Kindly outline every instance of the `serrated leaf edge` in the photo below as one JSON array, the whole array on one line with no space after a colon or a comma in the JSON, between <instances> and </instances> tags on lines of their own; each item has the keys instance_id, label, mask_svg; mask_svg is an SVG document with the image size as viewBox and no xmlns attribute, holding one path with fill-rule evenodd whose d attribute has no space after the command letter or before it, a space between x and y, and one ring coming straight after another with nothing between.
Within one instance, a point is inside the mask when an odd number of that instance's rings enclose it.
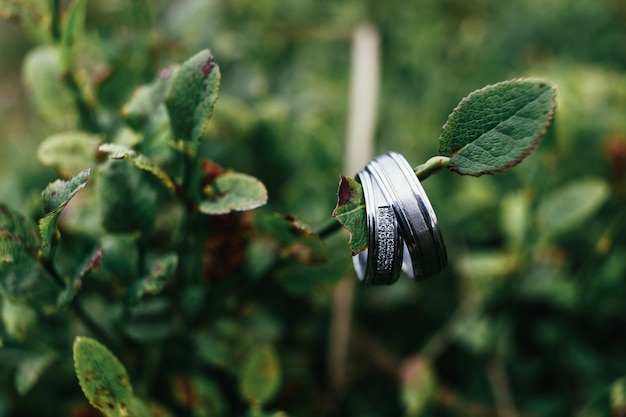
<instances>
[{"instance_id":1,"label":"serrated leaf edge","mask_svg":"<svg viewBox=\"0 0 626 417\"><path fill-rule=\"evenodd\" d=\"M552 93L552 105L549 110L547 116L543 129L539 132L531 142L524 153L520 155L517 159L496 169L480 171L477 173L464 173L460 171L459 167L451 163L446 167L451 171L464 176L472 176L476 177L488 174L494 174L502 172L518 164L523 160L531 153L532 153L540 141L547 131L553 120L556 108L556 101L555 101L557 90L555 85L543 79L537 78L516 78L489 85L472 92L461 100L451 113L451 115L466 104L472 97L485 91L504 85L519 82L538 82L551 87ZM451 159L469 144L448 155ZM442 129L445 130L448 123L447 120Z\"/></svg>"}]
</instances>

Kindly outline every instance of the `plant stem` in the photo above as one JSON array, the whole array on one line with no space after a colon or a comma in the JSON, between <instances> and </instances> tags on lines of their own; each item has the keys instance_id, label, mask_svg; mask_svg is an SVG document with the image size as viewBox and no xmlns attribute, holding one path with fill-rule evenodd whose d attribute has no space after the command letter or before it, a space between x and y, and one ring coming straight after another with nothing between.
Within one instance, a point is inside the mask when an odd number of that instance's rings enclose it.
<instances>
[{"instance_id":1,"label":"plant stem","mask_svg":"<svg viewBox=\"0 0 626 417\"><path fill-rule=\"evenodd\" d=\"M434 156L424 163L414 168L414 170L420 181L423 181L429 177L433 174L438 172L442 169L448 166L450 158L443 156Z\"/></svg>"},{"instance_id":2,"label":"plant stem","mask_svg":"<svg viewBox=\"0 0 626 417\"><path fill-rule=\"evenodd\" d=\"M88 329L98 338L104 343L113 349L121 351L121 347L119 343L106 332L84 309L82 305L79 303L77 298L75 298L71 301L70 306L73 312ZM63 279L49 259L40 259L40 263L45 270L49 274L60 289L65 289L66 285Z\"/></svg>"},{"instance_id":3,"label":"plant stem","mask_svg":"<svg viewBox=\"0 0 626 417\"><path fill-rule=\"evenodd\" d=\"M55 42L60 41L61 37L60 23L61 7L61 0L52 0L51 5L51 13L52 17L51 22L51 33L52 37Z\"/></svg>"},{"instance_id":4,"label":"plant stem","mask_svg":"<svg viewBox=\"0 0 626 417\"><path fill-rule=\"evenodd\" d=\"M81 128L86 131L92 133L100 133L102 130L97 121L93 107L85 98L82 90L73 72L69 72L64 75L64 79L66 84L72 93L74 97L75 104L79 114L79 120Z\"/></svg>"}]
</instances>

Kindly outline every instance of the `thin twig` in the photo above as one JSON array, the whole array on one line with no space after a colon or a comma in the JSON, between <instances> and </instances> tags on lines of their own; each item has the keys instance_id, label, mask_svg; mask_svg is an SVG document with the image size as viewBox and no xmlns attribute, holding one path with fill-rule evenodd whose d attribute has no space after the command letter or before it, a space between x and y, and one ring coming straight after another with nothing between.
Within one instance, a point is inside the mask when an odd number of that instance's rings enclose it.
<instances>
[{"instance_id":1,"label":"thin twig","mask_svg":"<svg viewBox=\"0 0 626 417\"><path fill-rule=\"evenodd\" d=\"M510 387L504 366L501 360L497 355L487 363L487 374L493 393L498 417L519 417L519 415L515 409Z\"/></svg>"},{"instance_id":2,"label":"thin twig","mask_svg":"<svg viewBox=\"0 0 626 417\"><path fill-rule=\"evenodd\" d=\"M70 302L70 307L72 311L79 319L83 324L87 328L99 339L109 347L115 350L121 351L121 346L119 342L108 334L86 311L76 297ZM56 269L53 264L49 259L40 259L40 263L60 289L65 289L66 283Z\"/></svg>"},{"instance_id":3,"label":"thin twig","mask_svg":"<svg viewBox=\"0 0 626 417\"><path fill-rule=\"evenodd\" d=\"M51 25L50 27L52 39L56 42L60 41L61 37L60 21L61 19L61 0L52 0L51 5Z\"/></svg>"}]
</instances>

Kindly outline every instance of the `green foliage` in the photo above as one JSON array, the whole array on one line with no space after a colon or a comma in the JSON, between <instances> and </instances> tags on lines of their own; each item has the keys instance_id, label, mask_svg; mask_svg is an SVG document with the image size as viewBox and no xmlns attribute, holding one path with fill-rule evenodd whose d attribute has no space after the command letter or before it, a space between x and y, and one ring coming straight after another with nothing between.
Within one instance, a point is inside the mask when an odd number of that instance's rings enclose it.
<instances>
[{"instance_id":1,"label":"green foliage","mask_svg":"<svg viewBox=\"0 0 626 417\"><path fill-rule=\"evenodd\" d=\"M262 345L254 348L242 365L240 380L240 390L242 397L246 399L250 404L257 406L261 406L269 402L274 396L278 390L281 379L281 370L278 355L272 345Z\"/></svg>"},{"instance_id":2,"label":"green foliage","mask_svg":"<svg viewBox=\"0 0 626 417\"><path fill-rule=\"evenodd\" d=\"M165 98L165 103L170 117L173 134L175 139L190 143L191 149L195 149L201 139L206 137L209 122L213 112L213 108L218 97L221 78L220 71L209 50L203 50L185 62L178 71L173 74L169 89Z\"/></svg>"},{"instance_id":3,"label":"green foliage","mask_svg":"<svg viewBox=\"0 0 626 417\"><path fill-rule=\"evenodd\" d=\"M526 80L522 79L504 82L486 87L471 94L461 101L451 114L442 129L442 133L439 139L441 154L451 158L448 168L459 173L477 176L501 171L520 162L531 152L545 132L552 119L554 111L556 90L543 80Z\"/></svg>"},{"instance_id":4,"label":"green foliage","mask_svg":"<svg viewBox=\"0 0 626 417\"><path fill-rule=\"evenodd\" d=\"M39 146L37 153L38 158L42 164L54 167L63 177L69 177L75 175L87 167L92 166L96 163L97 149L100 141L96 136L77 131L66 132L55 134L43 140Z\"/></svg>"},{"instance_id":5,"label":"green foliage","mask_svg":"<svg viewBox=\"0 0 626 417\"><path fill-rule=\"evenodd\" d=\"M51 244L57 231L57 221L62 211L76 193L85 187L91 170L86 169L67 181L58 180L48 185L42 194L44 210L47 214L39 220L39 230L42 241L42 248L47 249Z\"/></svg>"},{"instance_id":6,"label":"green foliage","mask_svg":"<svg viewBox=\"0 0 626 417\"><path fill-rule=\"evenodd\" d=\"M248 211L259 207L265 204L267 200L267 191L264 185L255 178L245 174L229 172L226 172L216 177L213 182L203 188L203 193L206 197L199 204L199 211L205 214L214 215L226 214L233 211Z\"/></svg>"},{"instance_id":7,"label":"green foliage","mask_svg":"<svg viewBox=\"0 0 626 417\"><path fill-rule=\"evenodd\" d=\"M559 2L368 1L315 2L262 0L172 2L80 0L0 0L0 81L0 416L96 415L160 416L537 416L591 416L624 414L626 223L623 212L626 190L626 49L617 47L626 36L625 9L618 1L602 0ZM441 276L417 285L404 278L385 289L356 285L346 238L330 212L340 197L334 216L352 232L351 249L355 253L367 247L363 196L358 182L344 175L336 196L337 176L342 170L353 28L365 20L380 32L383 61L374 153L398 150L411 161L428 194L448 246L449 266ZM444 169L471 176L499 172L523 160L514 170L475 178L452 175ZM72 372L71 346L74 341L76 371Z\"/></svg>"},{"instance_id":8,"label":"green foliage","mask_svg":"<svg viewBox=\"0 0 626 417\"><path fill-rule=\"evenodd\" d=\"M104 346L95 340L85 337L77 337L73 345L73 355L76 374L83 392L91 405L98 409L108 417L117 417L129 415L134 397L133 390L127 371L117 358Z\"/></svg>"},{"instance_id":9,"label":"green foliage","mask_svg":"<svg viewBox=\"0 0 626 417\"><path fill-rule=\"evenodd\" d=\"M338 192L338 203L332 215L351 233L350 241L351 251L353 256L366 249L368 244L365 205L362 186L355 180L349 177L341 176Z\"/></svg>"}]
</instances>

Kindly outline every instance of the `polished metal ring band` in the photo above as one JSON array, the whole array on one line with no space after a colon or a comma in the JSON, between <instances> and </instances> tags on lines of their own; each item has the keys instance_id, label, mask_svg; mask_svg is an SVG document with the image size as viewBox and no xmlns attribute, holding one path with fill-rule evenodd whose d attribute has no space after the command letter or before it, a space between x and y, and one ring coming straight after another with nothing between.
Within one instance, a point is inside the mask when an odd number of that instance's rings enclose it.
<instances>
[{"instance_id":1,"label":"polished metal ring band","mask_svg":"<svg viewBox=\"0 0 626 417\"><path fill-rule=\"evenodd\" d=\"M405 243L402 258L404 259L402 269L409 277L420 280L435 275L443 270L447 263L447 255L444 242L432 207L417 177L406 159L397 153L389 153L378 157L368 164L365 171L370 173L373 179L374 189L381 192L385 201L394 211L399 231Z\"/></svg>"},{"instance_id":2,"label":"polished metal ring band","mask_svg":"<svg viewBox=\"0 0 626 417\"><path fill-rule=\"evenodd\" d=\"M354 256L353 261L358 278L367 284L376 285L391 285L398 279L402 268L403 248L403 241L398 228L394 210L385 199L379 186L375 184L370 173L364 170L356 176L362 185L365 199L368 236L368 249Z\"/></svg>"}]
</instances>

